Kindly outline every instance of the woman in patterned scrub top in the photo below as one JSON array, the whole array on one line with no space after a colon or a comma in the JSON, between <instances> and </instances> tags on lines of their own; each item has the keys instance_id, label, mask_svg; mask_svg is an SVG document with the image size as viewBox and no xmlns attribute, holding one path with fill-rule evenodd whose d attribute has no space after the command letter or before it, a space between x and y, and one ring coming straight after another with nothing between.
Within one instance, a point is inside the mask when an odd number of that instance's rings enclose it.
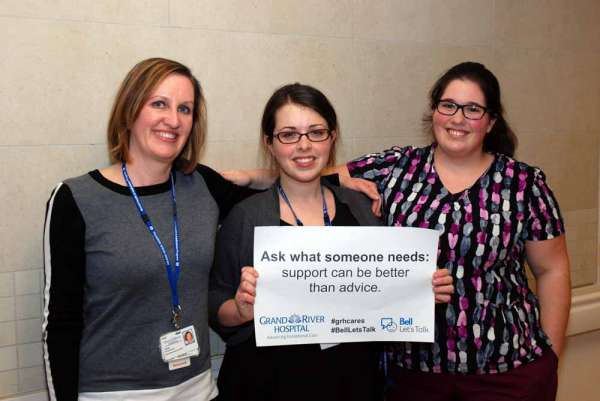
<instances>
[{"instance_id":1,"label":"woman in patterned scrub top","mask_svg":"<svg viewBox=\"0 0 600 401\"><path fill-rule=\"evenodd\" d=\"M480 63L465 62L452 67L435 84L430 94L430 112L426 120L431 126L435 143L424 148L398 147L363 156L346 164L350 175L375 182L383 201L383 217L388 225L430 228L440 231L438 266L448 268L452 273L456 290L450 303L437 306L435 343L398 343L386 349L390 359L388 400L551 400L555 399L557 380L557 358L563 346L570 303L569 265L565 242L564 228L557 203L542 171L512 158L516 145L516 138L503 117L499 84L495 76ZM529 288L525 266L526 260L537 281L537 295Z\"/></svg>"}]
</instances>

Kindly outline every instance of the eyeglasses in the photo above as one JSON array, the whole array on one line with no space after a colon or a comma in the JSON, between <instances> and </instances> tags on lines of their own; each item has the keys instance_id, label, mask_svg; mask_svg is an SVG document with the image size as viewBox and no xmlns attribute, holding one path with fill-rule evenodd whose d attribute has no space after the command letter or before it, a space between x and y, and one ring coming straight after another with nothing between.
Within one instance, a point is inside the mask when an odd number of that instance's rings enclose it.
<instances>
[{"instance_id":1,"label":"eyeglasses","mask_svg":"<svg viewBox=\"0 0 600 401\"><path fill-rule=\"evenodd\" d=\"M488 110L487 108L476 104L468 104L460 105L454 102L445 100L440 100L436 106L436 110L441 114L448 116L452 116L456 114L459 109L462 110L463 116L468 119L473 120L481 120Z\"/></svg>"},{"instance_id":2,"label":"eyeglasses","mask_svg":"<svg viewBox=\"0 0 600 401\"><path fill-rule=\"evenodd\" d=\"M304 133L300 133L296 131L283 131L273 135L282 143L285 144L291 144L299 142L303 136L307 137L309 141L314 142L322 142L327 140L331 135L331 131L328 129L316 129Z\"/></svg>"}]
</instances>

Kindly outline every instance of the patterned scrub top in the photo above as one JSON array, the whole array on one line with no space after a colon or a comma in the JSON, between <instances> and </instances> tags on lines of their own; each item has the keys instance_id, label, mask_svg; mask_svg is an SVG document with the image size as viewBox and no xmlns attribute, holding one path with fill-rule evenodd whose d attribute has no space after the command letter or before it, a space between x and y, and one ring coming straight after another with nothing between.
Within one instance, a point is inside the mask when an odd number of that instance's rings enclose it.
<instances>
[{"instance_id":1,"label":"patterned scrub top","mask_svg":"<svg viewBox=\"0 0 600 401\"><path fill-rule=\"evenodd\" d=\"M529 288L525 268L525 241L550 239L565 233L557 202L546 182L542 170L497 153L490 167L471 187L455 194L449 193L440 180L433 166L435 144L424 148L393 147L380 153L369 154L348 163L347 167L352 176L369 180L375 183L383 197L383 212L386 225L431 228L440 231L438 266L448 268L454 279L455 293L450 303L436 306L435 343L395 343L389 350L394 362L401 367L429 372L492 373L504 372L539 357L550 345L549 340L541 328L538 299Z\"/></svg>"}]
</instances>

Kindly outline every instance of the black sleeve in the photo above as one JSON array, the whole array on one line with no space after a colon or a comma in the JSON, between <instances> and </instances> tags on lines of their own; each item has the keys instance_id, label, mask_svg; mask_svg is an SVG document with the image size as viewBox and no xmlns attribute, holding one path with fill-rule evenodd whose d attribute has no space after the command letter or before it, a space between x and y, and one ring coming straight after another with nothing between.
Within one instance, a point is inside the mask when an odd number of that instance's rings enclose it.
<instances>
[{"instance_id":1,"label":"black sleeve","mask_svg":"<svg viewBox=\"0 0 600 401\"><path fill-rule=\"evenodd\" d=\"M223 221L234 205L252 195L262 191L252 189L248 187L239 186L225 179L217 172L206 166L199 164L196 169L204 179L211 194L217 203L220 211L219 220Z\"/></svg>"},{"instance_id":2,"label":"black sleeve","mask_svg":"<svg viewBox=\"0 0 600 401\"><path fill-rule=\"evenodd\" d=\"M211 273L209 284L209 318L211 326L226 342L230 336L238 331L240 327L225 327L220 325L218 319L218 310L224 302L234 297L240 282L242 267L253 264L253 227L249 225L243 210L239 207L233 209L231 213L225 220L217 234L214 263ZM252 325L254 322L248 322L242 326Z\"/></svg>"},{"instance_id":3,"label":"black sleeve","mask_svg":"<svg viewBox=\"0 0 600 401\"><path fill-rule=\"evenodd\" d=\"M80 342L83 328L83 299L85 275L85 253L84 249L85 231L85 223L68 186L62 183L53 192L47 204L44 238L44 265L45 277L44 306L45 318L43 324L44 355L48 387L50 398L59 401L76 401L78 397L79 353Z\"/></svg>"},{"instance_id":4,"label":"black sleeve","mask_svg":"<svg viewBox=\"0 0 600 401\"><path fill-rule=\"evenodd\" d=\"M340 186L339 176L336 172L335 174L332 174L324 176L322 177L326 180L332 185L336 186Z\"/></svg>"}]
</instances>

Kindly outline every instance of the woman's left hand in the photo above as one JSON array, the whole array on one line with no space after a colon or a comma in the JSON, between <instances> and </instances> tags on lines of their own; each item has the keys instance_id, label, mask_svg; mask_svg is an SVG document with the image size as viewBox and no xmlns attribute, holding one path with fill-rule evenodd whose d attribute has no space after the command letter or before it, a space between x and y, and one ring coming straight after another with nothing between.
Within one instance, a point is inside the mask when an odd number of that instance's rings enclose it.
<instances>
[{"instance_id":1,"label":"woman's left hand","mask_svg":"<svg viewBox=\"0 0 600 401\"><path fill-rule=\"evenodd\" d=\"M229 181L230 181L239 186L244 186L244 187L248 186L252 183L252 179L250 175L247 171L243 170L228 170L226 171L221 171L220 173L222 177Z\"/></svg>"},{"instance_id":2,"label":"woman's left hand","mask_svg":"<svg viewBox=\"0 0 600 401\"><path fill-rule=\"evenodd\" d=\"M269 188L275 181L279 174L276 171L267 169L254 169L252 170L229 170L220 172L221 176L227 180L230 181L239 186L249 187L253 189L262 190Z\"/></svg>"},{"instance_id":3,"label":"woman's left hand","mask_svg":"<svg viewBox=\"0 0 600 401\"><path fill-rule=\"evenodd\" d=\"M435 296L435 303L446 303L450 302L452 294L454 293L453 278L450 274L449 270L444 268L445 269L439 269L434 272L432 280L433 289Z\"/></svg>"},{"instance_id":4,"label":"woman's left hand","mask_svg":"<svg viewBox=\"0 0 600 401\"><path fill-rule=\"evenodd\" d=\"M525 242L525 247L527 262L536 279L537 285L537 295L540 307L540 321L544 332L550 339L554 351L559 358L565 343L565 336L569 316L571 300L570 265L567 250L565 234L551 239Z\"/></svg>"}]
</instances>

